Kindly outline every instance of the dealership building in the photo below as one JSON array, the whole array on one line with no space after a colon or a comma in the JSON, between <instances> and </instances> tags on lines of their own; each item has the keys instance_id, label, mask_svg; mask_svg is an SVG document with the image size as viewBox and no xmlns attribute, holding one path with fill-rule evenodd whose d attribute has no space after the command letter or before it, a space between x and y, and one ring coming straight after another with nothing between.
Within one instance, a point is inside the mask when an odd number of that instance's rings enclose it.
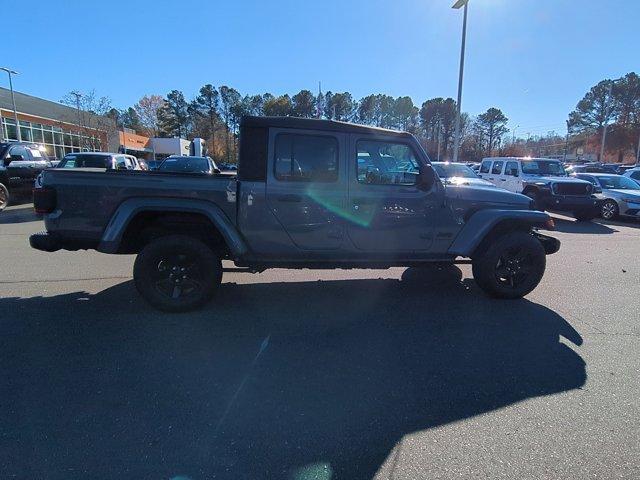
<instances>
[{"instance_id":1,"label":"dealership building","mask_svg":"<svg viewBox=\"0 0 640 480\"><path fill-rule=\"evenodd\" d=\"M60 159L67 153L86 151L99 151L107 148L109 141L108 134L109 130L115 131L115 124L107 118L78 110L58 103L14 91L16 109L20 128L21 140L42 144L50 156ZM10 90L0 87L0 141L18 140L18 136Z\"/></svg>"},{"instance_id":2,"label":"dealership building","mask_svg":"<svg viewBox=\"0 0 640 480\"><path fill-rule=\"evenodd\" d=\"M61 159L67 154L85 151L106 151L128 153L138 157L148 159L163 158L169 155L189 155L189 141L179 138L152 138L140 135L129 129L118 130L114 121L108 117L97 115L55 102L14 91L16 109L22 141L33 142L43 146L50 157ZM0 87L0 142L19 140L10 90Z\"/></svg>"}]
</instances>

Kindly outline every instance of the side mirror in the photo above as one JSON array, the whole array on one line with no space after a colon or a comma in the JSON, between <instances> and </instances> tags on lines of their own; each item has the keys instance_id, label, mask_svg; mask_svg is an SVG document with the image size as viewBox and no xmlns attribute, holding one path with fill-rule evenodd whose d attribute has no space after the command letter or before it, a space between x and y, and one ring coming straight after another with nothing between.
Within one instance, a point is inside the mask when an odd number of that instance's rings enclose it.
<instances>
[{"instance_id":1,"label":"side mirror","mask_svg":"<svg viewBox=\"0 0 640 480\"><path fill-rule=\"evenodd\" d=\"M513 176L515 177L519 177L519 172L517 170L513 170L515 171L512 171Z\"/></svg>"},{"instance_id":2,"label":"side mirror","mask_svg":"<svg viewBox=\"0 0 640 480\"><path fill-rule=\"evenodd\" d=\"M594 186L594 193L602 193L602 188L598 186Z\"/></svg>"},{"instance_id":3,"label":"side mirror","mask_svg":"<svg viewBox=\"0 0 640 480\"><path fill-rule=\"evenodd\" d=\"M423 190L427 191L432 188L436 181L436 175L433 167L429 164L421 167L417 179L417 187Z\"/></svg>"},{"instance_id":4,"label":"side mirror","mask_svg":"<svg viewBox=\"0 0 640 480\"><path fill-rule=\"evenodd\" d=\"M218 168L214 168L213 172L215 173L213 174L217 174L221 173L221 170Z\"/></svg>"}]
</instances>

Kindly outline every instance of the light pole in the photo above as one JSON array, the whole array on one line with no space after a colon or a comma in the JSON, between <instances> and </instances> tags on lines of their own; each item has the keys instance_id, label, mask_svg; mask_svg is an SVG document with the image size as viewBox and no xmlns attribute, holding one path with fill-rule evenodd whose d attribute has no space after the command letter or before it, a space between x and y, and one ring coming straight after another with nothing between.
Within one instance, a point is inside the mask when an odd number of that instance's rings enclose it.
<instances>
[{"instance_id":1,"label":"light pole","mask_svg":"<svg viewBox=\"0 0 640 480\"><path fill-rule=\"evenodd\" d=\"M21 132L18 118L16 106L14 93L12 85L12 74L18 75L19 73L9 68L5 67L0 67L0 69L8 73L9 79L10 89L12 101L13 106L14 118L16 124L17 136L18 141L22 140L21 136Z\"/></svg>"},{"instance_id":2,"label":"light pole","mask_svg":"<svg viewBox=\"0 0 640 480\"><path fill-rule=\"evenodd\" d=\"M76 104L78 115L78 144L80 147L81 137L82 139L81 126L81 118L80 99L83 95L79 92L77 91L73 91L69 93L71 94L70 95L74 96L76 100Z\"/></svg>"},{"instance_id":3,"label":"light pole","mask_svg":"<svg viewBox=\"0 0 640 480\"><path fill-rule=\"evenodd\" d=\"M602 162L604 157L605 147L608 125L608 119L610 112L610 99L612 95L613 86L617 80L610 81L605 100L605 112L603 130L601 144L600 155L598 159L599 162Z\"/></svg>"},{"instance_id":4,"label":"light pole","mask_svg":"<svg viewBox=\"0 0 640 480\"><path fill-rule=\"evenodd\" d=\"M453 162L457 162L459 153L460 142L461 112L462 91L464 68L464 64L466 40L467 13L468 11L468 0L457 0L451 8L458 9L464 7L463 24L461 50L457 101L457 111L455 128L454 147Z\"/></svg>"}]
</instances>

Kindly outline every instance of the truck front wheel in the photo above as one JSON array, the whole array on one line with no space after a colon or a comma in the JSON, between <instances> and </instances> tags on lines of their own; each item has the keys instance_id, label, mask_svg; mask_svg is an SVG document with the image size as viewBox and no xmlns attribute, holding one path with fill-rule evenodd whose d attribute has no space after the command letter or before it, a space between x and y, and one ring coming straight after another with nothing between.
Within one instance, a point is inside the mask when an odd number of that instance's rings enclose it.
<instances>
[{"instance_id":1,"label":"truck front wheel","mask_svg":"<svg viewBox=\"0 0 640 480\"><path fill-rule=\"evenodd\" d=\"M520 298L526 295L536 288L543 276L546 264L546 255L543 247L539 240L529 233L519 231L505 234L493 240L492 244L483 252L473 259L472 268L474 279L481 289L493 297L511 299Z\"/></svg>"},{"instance_id":2,"label":"truck front wheel","mask_svg":"<svg viewBox=\"0 0 640 480\"><path fill-rule=\"evenodd\" d=\"M184 312L200 307L210 300L220 284L222 277L222 267L220 257L199 239L185 235L171 235L159 238L146 245L136 258L133 275L136 288L144 299L157 309L170 312Z\"/></svg>"}]
</instances>

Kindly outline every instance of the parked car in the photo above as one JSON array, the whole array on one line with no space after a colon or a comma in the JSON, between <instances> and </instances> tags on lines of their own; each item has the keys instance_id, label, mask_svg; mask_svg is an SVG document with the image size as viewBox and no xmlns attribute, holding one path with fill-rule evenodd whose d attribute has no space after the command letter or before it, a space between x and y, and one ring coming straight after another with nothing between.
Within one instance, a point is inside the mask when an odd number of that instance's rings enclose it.
<instances>
[{"instance_id":1,"label":"parked car","mask_svg":"<svg viewBox=\"0 0 640 480\"><path fill-rule=\"evenodd\" d=\"M51 162L44 149L36 144L28 142L10 142L6 143L0 143L0 211L4 210L9 203L13 194L18 193L26 193L31 190L34 180L44 169L51 166Z\"/></svg>"},{"instance_id":2,"label":"parked car","mask_svg":"<svg viewBox=\"0 0 640 480\"><path fill-rule=\"evenodd\" d=\"M640 185L640 167L635 167L624 172L623 176L630 178Z\"/></svg>"},{"instance_id":3,"label":"parked car","mask_svg":"<svg viewBox=\"0 0 640 480\"><path fill-rule=\"evenodd\" d=\"M618 167L617 173L621 175L622 175L628 171L629 170L636 168L639 168L635 165L622 165Z\"/></svg>"},{"instance_id":4,"label":"parked car","mask_svg":"<svg viewBox=\"0 0 640 480\"><path fill-rule=\"evenodd\" d=\"M135 253L134 280L139 293L152 305L165 311L185 311L205 304L220 285L223 271L221 260L229 260L253 273L270 268L384 268L395 266L424 266L437 263L471 262L476 283L488 294L500 298L520 298L534 289L543 277L546 255L558 251L560 242L537 231L552 222L548 214L530 209L530 198L500 189L468 186L443 186L418 140L409 133L332 121L283 117L244 117L240 124L240 155L238 176L150 172L130 181L135 172L97 172L80 169L52 169L44 171L43 188L34 192L34 209L44 214L45 232L30 236L31 247L46 251L92 249L107 253ZM76 199L91 183L93 192L79 203Z\"/></svg>"},{"instance_id":5,"label":"parked car","mask_svg":"<svg viewBox=\"0 0 640 480\"><path fill-rule=\"evenodd\" d=\"M626 216L640 218L640 185L629 178L615 174L576 174L577 178L588 181L594 185L601 194L602 201L601 212L601 217L605 219L610 220L619 216Z\"/></svg>"},{"instance_id":6,"label":"parked car","mask_svg":"<svg viewBox=\"0 0 640 480\"><path fill-rule=\"evenodd\" d=\"M438 175L445 185L449 184L462 185L485 186L495 188L494 184L486 180L481 179L470 167L462 163L442 162L433 162L432 164Z\"/></svg>"},{"instance_id":7,"label":"parked car","mask_svg":"<svg viewBox=\"0 0 640 480\"><path fill-rule=\"evenodd\" d=\"M568 175L579 173L617 173L617 168L611 165L594 163L589 163L591 164L573 165L569 166L564 169Z\"/></svg>"},{"instance_id":8,"label":"parked car","mask_svg":"<svg viewBox=\"0 0 640 480\"><path fill-rule=\"evenodd\" d=\"M162 172L181 173L203 173L211 175L216 174L221 172L210 157L190 156L176 156L167 157L156 170Z\"/></svg>"},{"instance_id":9,"label":"parked car","mask_svg":"<svg viewBox=\"0 0 640 480\"><path fill-rule=\"evenodd\" d=\"M102 152L80 152L67 154L54 168L64 169L93 168L108 170L143 170L137 158L131 155ZM36 178L33 184L34 188L41 188L42 184L42 172Z\"/></svg>"},{"instance_id":10,"label":"parked car","mask_svg":"<svg viewBox=\"0 0 640 480\"><path fill-rule=\"evenodd\" d=\"M588 182L570 177L566 173L561 162L553 159L532 158L526 157L496 157L483 159L479 173L482 178L510 191L524 194L533 199L536 209L566 212L570 212L578 221L590 221L598 215L600 210L600 201L595 195L595 188Z\"/></svg>"}]
</instances>

